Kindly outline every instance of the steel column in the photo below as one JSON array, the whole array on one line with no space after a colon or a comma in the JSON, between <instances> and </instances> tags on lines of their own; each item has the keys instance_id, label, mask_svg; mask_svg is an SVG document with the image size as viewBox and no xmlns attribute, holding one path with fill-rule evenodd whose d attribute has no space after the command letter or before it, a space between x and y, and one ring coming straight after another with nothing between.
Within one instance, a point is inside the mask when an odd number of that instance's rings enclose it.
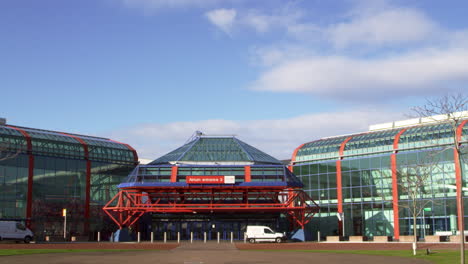
<instances>
[{"instance_id":1,"label":"steel column","mask_svg":"<svg viewBox=\"0 0 468 264\"><path fill-rule=\"evenodd\" d=\"M61 134L72 138L76 140L82 145L84 152L84 158L86 161L86 169L85 200L84 217L88 220L90 216L90 199L91 177L91 162L89 158L89 151L88 144L82 139L74 135L69 134L62 132L58 132ZM85 226L87 227L88 221L87 221Z\"/></svg>"},{"instance_id":2,"label":"steel column","mask_svg":"<svg viewBox=\"0 0 468 264\"><path fill-rule=\"evenodd\" d=\"M28 178L27 193L26 216L26 224L29 228L31 227L32 209L33 184L34 166L34 157L32 151L32 140L30 135L25 130L15 127L7 125L6 127L13 129L19 132L25 137L27 145L28 163Z\"/></svg>"},{"instance_id":3,"label":"steel column","mask_svg":"<svg viewBox=\"0 0 468 264\"><path fill-rule=\"evenodd\" d=\"M394 138L393 147L393 153L390 157L391 161L392 183L392 196L393 200L392 203L393 207L394 229L394 237L397 241L400 235L399 218L399 196L398 192L397 163L397 155L399 147L399 141L401 136L408 128L404 128L397 133Z\"/></svg>"},{"instance_id":4,"label":"steel column","mask_svg":"<svg viewBox=\"0 0 468 264\"><path fill-rule=\"evenodd\" d=\"M352 136L350 136L345 139L341 144L339 150L339 157L337 161L336 162L336 171L337 191L338 212L339 213L343 213L343 204L342 183L342 177L341 160L343 159L345 147L347 142L352 139ZM343 225L343 221L339 221L338 223L339 227L339 232L342 236Z\"/></svg>"},{"instance_id":5,"label":"steel column","mask_svg":"<svg viewBox=\"0 0 468 264\"><path fill-rule=\"evenodd\" d=\"M171 173L170 182L177 182L178 167L176 166L172 166L171 171Z\"/></svg>"}]
</instances>

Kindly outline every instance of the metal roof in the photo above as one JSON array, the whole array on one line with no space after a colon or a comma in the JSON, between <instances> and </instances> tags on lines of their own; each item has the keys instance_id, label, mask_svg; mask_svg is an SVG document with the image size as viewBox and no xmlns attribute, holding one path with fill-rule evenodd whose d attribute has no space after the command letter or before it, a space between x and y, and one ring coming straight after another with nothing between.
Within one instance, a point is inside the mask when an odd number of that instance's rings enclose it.
<instances>
[{"instance_id":1,"label":"metal roof","mask_svg":"<svg viewBox=\"0 0 468 264\"><path fill-rule=\"evenodd\" d=\"M110 139L98 137L68 133L32 128L10 125L0 125L0 144L5 150L13 152L19 151L24 153L28 151L27 146L27 137L30 138L31 147L30 151L34 154L43 155L47 155L78 158L88 158L93 160L129 162L135 163L137 159L136 153L131 147L126 144L114 141ZM26 132L26 137L21 131ZM86 145L87 151L83 145Z\"/></svg>"},{"instance_id":2,"label":"metal roof","mask_svg":"<svg viewBox=\"0 0 468 264\"><path fill-rule=\"evenodd\" d=\"M150 165L165 164L173 164L182 163L186 164L195 163L197 164L204 163L212 164L229 162L234 163L267 164L283 164L279 160L238 139L234 136L208 136L199 134L195 137L192 140L182 146L151 162Z\"/></svg>"}]
</instances>

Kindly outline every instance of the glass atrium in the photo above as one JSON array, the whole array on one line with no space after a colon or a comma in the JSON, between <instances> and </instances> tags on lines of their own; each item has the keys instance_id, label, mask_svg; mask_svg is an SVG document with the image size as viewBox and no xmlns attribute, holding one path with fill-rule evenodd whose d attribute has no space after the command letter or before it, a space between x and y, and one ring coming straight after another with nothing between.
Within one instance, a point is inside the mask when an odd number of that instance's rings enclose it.
<instances>
[{"instance_id":1,"label":"glass atrium","mask_svg":"<svg viewBox=\"0 0 468 264\"><path fill-rule=\"evenodd\" d=\"M0 220L18 220L26 222L32 230L37 239L41 240L46 236L63 236L63 224L62 209L67 209L67 235L88 237L95 231L105 231L110 222L104 215L102 208L108 200L117 193L117 185L124 180L137 164L138 159L134 150L128 145L116 142L109 139L22 127L6 125L0 125Z\"/></svg>"},{"instance_id":2,"label":"glass atrium","mask_svg":"<svg viewBox=\"0 0 468 264\"><path fill-rule=\"evenodd\" d=\"M301 145L292 157L293 171L304 183L304 189L320 206L321 210L307 226L307 232L311 239L317 239L317 232L320 231L320 237L336 235L355 236L392 236L396 237L412 234L411 198L400 183L402 177L410 171L428 172L428 177L421 188L420 197L425 209L418 218L417 225L418 235L422 237L439 233L456 232L457 228L456 184L456 166L454 161L453 136L451 125L447 123L439 123L397 128L323 139ZM460 129L461 137L462 161L467 152L468 128L465 120ZM345 220L339 223L337 215L340 211L344 214ZM468 166L465 160L461 171L468 171ZM398 180L394 183L400 187L395 191L392 175ZM465 199L465 226L468 205ZM463 188L468 187L465 172ZM393 206L394 197L398 199L397 207Z\"/></svg>"}]
</instances>

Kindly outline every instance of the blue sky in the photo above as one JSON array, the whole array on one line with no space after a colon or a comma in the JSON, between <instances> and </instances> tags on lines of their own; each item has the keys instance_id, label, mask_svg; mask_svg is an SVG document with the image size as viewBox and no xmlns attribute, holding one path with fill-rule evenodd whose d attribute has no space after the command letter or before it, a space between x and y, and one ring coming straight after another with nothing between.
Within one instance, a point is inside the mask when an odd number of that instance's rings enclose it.
<instances>
[{"instance_id":1,"label":"blue sky","mask_svg":"<svg viewBox=\"0 0 468 264\"><path fill-rule=\"evenodd\" d=\"M11 124L109 137L132 144L144 158L155 158L180 145L197 129L210 134L236 134L241 139L280 158L288 158L299 144L322 137L365 131L368 125L405 118L410 106L422 104L425 98L455 91L464 91L468 81L468 21L463 10L468 10L468 1L408 0L403 1L359 0L260 1L232 0L4 0L0 2L0 60L1 116L6 117Z\"/></svg>"}]
</instances>

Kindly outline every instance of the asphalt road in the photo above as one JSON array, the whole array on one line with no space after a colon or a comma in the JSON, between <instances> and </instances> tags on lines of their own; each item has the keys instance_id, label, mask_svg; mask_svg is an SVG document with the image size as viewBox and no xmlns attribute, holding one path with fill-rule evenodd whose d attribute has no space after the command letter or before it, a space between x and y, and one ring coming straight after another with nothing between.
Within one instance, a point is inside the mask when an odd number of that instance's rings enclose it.
<instances>
[{"instance_id":1,"label":"asphalt road","mask_svg":"<svg viewBox=\"0 0 468 264\"><path fill-rule=\"evenodd\" d=\"M93 252L71 253L41 254L9 256L0 256L0 263L17 264L86 264L94 263L111 264L123 263L152 264L158 263L177 264L217 264L221 263L230 264L238 264L251 263L262 264L267 263L290 264L314 263L339 264L396 264L422 264L427 262L420 260L396 257L358 255L348 254L319 253L303 252L281 251L258 251L238 250L233 244L227 243L215 244L217 243L196 243L192 244L188 243L184 243L180 247L170 250L156 250L113 252Z\"/></svg>"}]
</instances>

